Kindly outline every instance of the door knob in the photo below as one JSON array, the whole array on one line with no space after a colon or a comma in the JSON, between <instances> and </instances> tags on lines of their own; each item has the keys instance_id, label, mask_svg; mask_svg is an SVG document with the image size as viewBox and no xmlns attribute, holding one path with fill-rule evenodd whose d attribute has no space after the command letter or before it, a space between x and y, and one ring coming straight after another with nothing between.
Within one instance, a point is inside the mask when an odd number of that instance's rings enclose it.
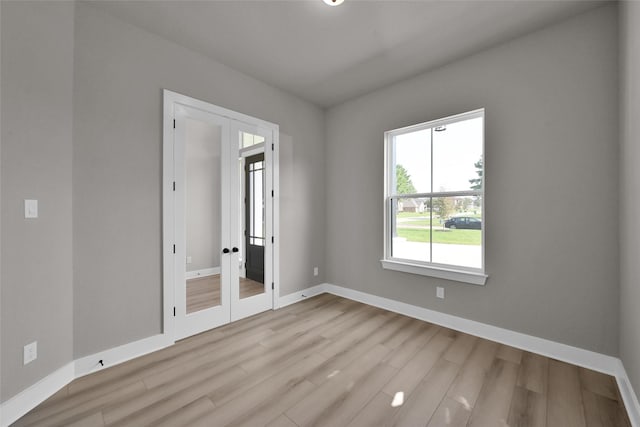
<instances>
[{"instance_id":1,"label":"door knob","mask_svg":"<svg viewBox=\"0 0 640 427\"><path fill-rule=\"evenodd\" d=\"M237 247L233 247L232 250L232 252L236 253L240 251L239 250Z\"/></svg>"},{"instance_id":2,"label":"door knob","mask_svg":"<svg viewBox=\"0 0 640 427\"><path fill-rule=\"evenodd\" d=\"M227 248L224 248L222 252L225 254L227 254L231 251Z\"/></svg>"}]
</instances>

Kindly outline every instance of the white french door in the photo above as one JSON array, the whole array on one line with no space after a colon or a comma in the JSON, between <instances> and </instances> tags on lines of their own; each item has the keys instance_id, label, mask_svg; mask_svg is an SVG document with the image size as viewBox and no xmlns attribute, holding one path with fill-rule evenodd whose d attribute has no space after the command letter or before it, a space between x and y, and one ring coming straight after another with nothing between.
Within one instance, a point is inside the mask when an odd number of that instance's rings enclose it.
<instances>
[{"instance_id":1,"label":"white french door","mask_svg":"<svg viewBox=\"0 0 640 427\"><path fill-rule=\"evenodd\" d=\"M172 313L166 313L168 306L165 301L165 326L173 326L173 339L180 339L273 308L274 304L274 149L277 138L277 126L165 90L165 158L165 176L164 228L165 252L165 281L169 280L173 287L165 286L165 299L173 298Z\"/></svg>"}]
</instances>

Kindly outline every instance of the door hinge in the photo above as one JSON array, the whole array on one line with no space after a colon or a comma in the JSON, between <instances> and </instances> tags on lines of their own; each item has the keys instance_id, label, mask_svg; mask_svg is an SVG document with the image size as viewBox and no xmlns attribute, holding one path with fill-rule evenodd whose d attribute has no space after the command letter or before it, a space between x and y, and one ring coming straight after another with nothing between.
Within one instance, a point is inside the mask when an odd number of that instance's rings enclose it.
<instances>
[{"instance_id":1,"label":"door hinge","mask_svg":"<svg viewBox=\"0 0 640 427\"><path fill-rule=\"evenodd\" d=\"M272 143L272 148L271 146L273 152L274 150L274 143Z\"/></svg>"},{"instance_id":2,"label":"door hinge","mask_svg":"<svg viewBox=\"0 0 640 427\"><path fill-rule=\"evenodd\" d=\"M176 314L176 308L174 305L173 310L173 315L175 318Z\"/></svg>"},{"instance_id":3,"label":"door hinge","mask_svg":"<svg viewBox=\"0 0 640 427\"><path fill-rule=\"evenodd\" d=\"M176 183L174 180L173 185L173 191L177 190L176 189Z\"/></svg>"},{"instance_id":4,"label":"door hinge","mask_svg":"<svg viewBox=\"0 0 640 427\"><path fill-rule=\"evenodd\" d=\"M272 282L272 290L274 290L274 282Z\"/></svg>"},{"instance_id":5,"label":"door hinge","mask_svg":"<svg viewBox=\"0 0 640 427\"><path fill-rule=\"evenodd\" d=\"M272 240L271 238L272 243L274 243L274 236L272 236Z\"/></svg>"},{"instance_id":6,"label":"door hinge","mask_svg":"<svg viewBox=\"0 0 640 427\"><path fill-rule=\"evenodd\" d=\"M274 197L274 190L271 190L271 196Z\"/></svg>"},{"instance_id":7,"label":"door hinge","mask_svg":"<svg viewBox=\"0 0 640 427\"><path fill-rule=\"evenodd\" d=\"M176 246L174 243L173 248L173 252L175 255L176 251Z\"/></svg>"},{"instance_id":8,"label":"door hinge","mask_svg":"<svg viewBox=\"0 0 640 427\"><path fill-rule=\"evenodd\" d=\"M173 127L175 130L176 126L176 121L174 118L173 123Z\"/></svg>"}]
</instances>

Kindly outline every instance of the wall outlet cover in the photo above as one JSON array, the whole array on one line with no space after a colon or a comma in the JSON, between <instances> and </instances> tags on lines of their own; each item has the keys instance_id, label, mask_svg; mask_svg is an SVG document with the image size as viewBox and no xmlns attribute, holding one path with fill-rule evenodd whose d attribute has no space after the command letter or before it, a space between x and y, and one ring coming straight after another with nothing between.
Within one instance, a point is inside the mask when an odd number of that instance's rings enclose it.
<instances>
[{"instance_id":1,"label":"wall outlet cover","mask_svg":"<svg viewBox=\"0 0 640 427\"><path fill-rule=\"evenodd\" d=\"M445 297L445 292L443 287L438 287L436 288L437 292L437 298L442 299L446 298Z\"/></svg>"},{"instance_id":2,"label":"wall outlet cover","mask_svg":"<svg viewBox=\"0 0 640 427\"><path fill-rule=\"evenodd\" d=\"M37 359L37 341L35 341L31 343L24 346L23 360L23 364L25 365Z\"/></svg>"},{"instance_id":3,"label":"wall outlet cover","mask_svg":"<svg viewBox=\"0 0 640 427\"><path fill-rule=\"evenodd\" d=\"M25 213L25 218L38 218L38 200L29 199L25 199L24 201Z\"/></svg>"}]
</instances>

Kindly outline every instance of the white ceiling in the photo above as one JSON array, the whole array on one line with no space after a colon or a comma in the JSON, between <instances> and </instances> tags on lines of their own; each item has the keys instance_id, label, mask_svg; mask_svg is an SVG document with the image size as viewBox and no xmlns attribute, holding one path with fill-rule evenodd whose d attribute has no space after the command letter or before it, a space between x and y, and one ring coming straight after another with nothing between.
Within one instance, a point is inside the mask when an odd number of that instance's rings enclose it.
<instances>
[{"instance_id":1,"label":"white ceiling","mask_svg":"<svg viewBox=\"0 0 640 427\"><path fill-rule=\"evenodd\" d=\"M379 1L347 0L340 7L325 6L321 0L259 1L118 1L108 0L90 3L130 23L203 54L264 82L280 88L323 107L328 107L420 73L603 4L599 1L541 0L510 0L500 1L468 0Z\"/></svg>"}]
</instances>

